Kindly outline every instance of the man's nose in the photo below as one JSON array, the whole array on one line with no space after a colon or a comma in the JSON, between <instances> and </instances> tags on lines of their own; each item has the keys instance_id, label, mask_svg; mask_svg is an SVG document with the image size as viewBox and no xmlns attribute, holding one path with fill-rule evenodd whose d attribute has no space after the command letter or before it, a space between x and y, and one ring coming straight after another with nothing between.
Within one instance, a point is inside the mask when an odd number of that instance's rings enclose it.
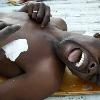
<instances>
[{"instance_id":1,"label":"man's nose","mask_svg":"<svg viewBox=\"0 0 100 100\"><path fill-rule=\"evenodd\" d=\"M96 62L91 62L89 65L88 69L88 73L92 73L90 74L94 73L93 74L97 72L98 70ZM99 70L100 70L100 69L99 68Z\"/></svg>"}]
</instances>

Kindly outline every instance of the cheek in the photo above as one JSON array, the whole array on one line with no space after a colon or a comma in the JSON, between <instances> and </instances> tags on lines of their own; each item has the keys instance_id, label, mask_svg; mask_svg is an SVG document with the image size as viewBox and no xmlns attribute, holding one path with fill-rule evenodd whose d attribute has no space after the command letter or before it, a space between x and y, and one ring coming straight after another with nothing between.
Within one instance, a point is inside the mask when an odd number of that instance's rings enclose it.
<instances>
[{"instance_id":1,"label":"cheek","mask_svg":"<svg viewBox=\"0 0 100 100\"><path fill-rule=\"evenodd\" d=\"M98 48L99 47L95 48L97 50L95 50L97 57L99 57L100 59L100 47ZM100 46L100 45L99 44L99 46Z\"/></svg>"}]
</instances>

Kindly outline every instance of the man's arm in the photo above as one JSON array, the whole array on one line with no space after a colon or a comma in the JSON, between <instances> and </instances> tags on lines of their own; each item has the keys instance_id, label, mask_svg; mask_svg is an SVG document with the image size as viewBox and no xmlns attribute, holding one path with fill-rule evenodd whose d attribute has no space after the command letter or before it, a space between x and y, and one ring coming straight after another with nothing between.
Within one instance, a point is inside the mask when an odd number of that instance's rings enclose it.
<instances>
[{"instance_id":1,"label":"man's arm","mask_svg":"<svg viewBox=\"0 0 100 100\"><path fill-rule=\"evenodd\" d=\"M49 96L53 93L58 90L61 83L64 71L64 67L59 66L59 62L57 63L56 64L54 59L46 59L44 60L43 61L43 62L38 63L36 67L29 72L29 71L22 75L18 76L18 77L7 80L7 81L0 85L0 100L43 100L45 98Z\"/></svg>"}]
</instances>

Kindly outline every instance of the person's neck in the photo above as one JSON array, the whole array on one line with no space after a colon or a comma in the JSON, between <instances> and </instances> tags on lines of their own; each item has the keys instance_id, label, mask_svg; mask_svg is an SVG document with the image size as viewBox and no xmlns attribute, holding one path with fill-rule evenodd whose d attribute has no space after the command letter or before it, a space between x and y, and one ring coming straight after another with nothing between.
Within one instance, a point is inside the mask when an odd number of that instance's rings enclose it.
<instances>
[{"instance_id":1,"label":"person's neck","mask_svg":"<svg viewBox=\"0 0 100 100\"><path fill-rule=\"evenodd\" d=\"M53 34L56 38L59 42L60 41L64 39L64 38L68 38L72 33L65 31L61 31L63 30L56 29L56 31L54 30Z\"/></svg>"}]
</instances>

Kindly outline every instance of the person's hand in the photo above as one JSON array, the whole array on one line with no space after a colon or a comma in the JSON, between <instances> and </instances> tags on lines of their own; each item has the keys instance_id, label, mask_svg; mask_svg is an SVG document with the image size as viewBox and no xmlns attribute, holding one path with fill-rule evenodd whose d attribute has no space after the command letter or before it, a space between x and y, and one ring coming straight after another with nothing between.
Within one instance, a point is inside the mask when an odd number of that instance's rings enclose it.
<instances>
[{"instance_id":1,"label":"person's hand","mask_svg":"<svg viewBox=\"0 0 100 100\"><path fill-rule=\"evenodd\" d=\"M41 23L41 27L43 27L47 25L49 23L50 19L50 7L41 2L37 2L31 1L30 2L26 2L28 3L19 11L26 12L27 12L30 18L38 23Z\"/></svg>"},{"instance_id":2,"label":"person's hand","mask_svg":"<svg viewBox=\"0 0 100 100\"><path fill-rule=\"evenodd\" d=\"M2 45L6 38L10 35L14 33L20 29L22 27L19 25L14 25L8 24L2 21L0 21L0 48L2 46L4 45Z\"/></svg>"},{"instance_id":3,"label":"person's hand","mask_svg":"<svg viewBox=\"0 0 100 100\"><path fill-rule=\"evenodd\" d=\"M31 1L31 0L19 0L24 3L24 2ZM32 0L34 1L40 2L44 0Z\"/></svg>"}]
</instances>

